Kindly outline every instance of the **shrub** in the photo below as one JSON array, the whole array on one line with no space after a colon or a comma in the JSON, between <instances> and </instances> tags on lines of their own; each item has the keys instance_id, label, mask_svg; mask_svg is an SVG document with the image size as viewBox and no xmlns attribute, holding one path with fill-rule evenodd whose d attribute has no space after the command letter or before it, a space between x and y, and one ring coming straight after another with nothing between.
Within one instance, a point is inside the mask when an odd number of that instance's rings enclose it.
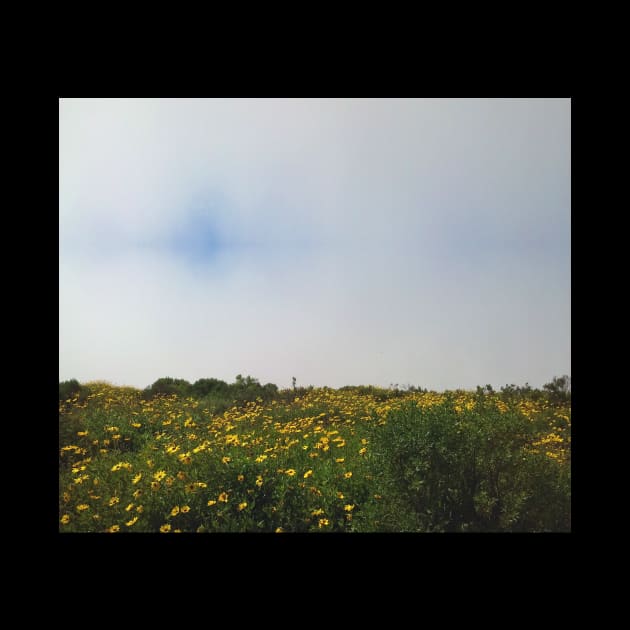
<instances>
[{"instance_id":1,"label":"shrub","mask_svg":"<svg viewBox=\"0 0 630 630\"><path fill-rule=\"evenodd\" d=\"M59 401L64 401L70 398L75 394L80 393L81 389L80 383L76 379L72 379L67 381L59 382Z\"/></svg>"},{"instance_id":2,"label":"shrub","mask_svg":"<svg viewBox=\"0 0 630 630\"><path fill-rule=\"evenodd\" d=\"M386 497L379 514L374 516L382 521L386 529L422 531L565 531L570 529L570 473L567 467L542 454L528 451L527 446L534 438L534 427L526 417L512 410L502 413L493 405L478 401L475 409L457 408L452 398L439 405L420 409L411 403L390 414L386 424L375 429L371 462L374 476L379 480L382 495Z\"/></svg>"},{"instance_id":3,"label":"shrub","mask_svg":"<svg viewBox=\"0 0 630 630\"><path fill-rule=\"evenodd\" d=\"M145 398L152 398L158 395L170 395L175 394L181 397L187 397L191 395L191 384L187 381L183 379L176 379L169 377L158 378L151 386L145 388L143 394Z\"/></svg>"}]
</instances>

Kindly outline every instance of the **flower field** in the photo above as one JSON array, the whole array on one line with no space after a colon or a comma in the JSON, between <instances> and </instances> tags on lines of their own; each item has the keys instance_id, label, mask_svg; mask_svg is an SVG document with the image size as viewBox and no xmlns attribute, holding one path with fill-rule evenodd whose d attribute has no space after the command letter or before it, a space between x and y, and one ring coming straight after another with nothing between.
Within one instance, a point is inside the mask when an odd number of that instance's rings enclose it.
<instances>
[{"instance_id":1,"label":"flower field","mask_svg":"<svg viewBox=\"0 0 630 630\"><path fill-rule=\"evenodd\" d=\"M406 392L373 388L283 390L270 400L257 399L216 412L201 399L162 395L147 399L140 390L90 382L83 391L59 402L59 532L157 533L248 532L274 533L315 532L570 531L571 401L554 403L543 397L511 396L485 392Z\"/></svg>"}]
</instances>

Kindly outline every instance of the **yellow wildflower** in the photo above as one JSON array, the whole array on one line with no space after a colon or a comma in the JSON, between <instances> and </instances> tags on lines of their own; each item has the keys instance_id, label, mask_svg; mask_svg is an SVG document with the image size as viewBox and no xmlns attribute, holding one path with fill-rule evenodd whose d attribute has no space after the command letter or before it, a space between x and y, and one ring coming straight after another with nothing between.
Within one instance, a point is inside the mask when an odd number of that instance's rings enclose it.
<instances>
[{"instance_id":1,"label":"yellow wildflower","mask_svg":"<svg viewBox=\"0 0 630 630\"><path fill-rule=\"evenodd\" d=\"M238 505L238 511L241 511L247 507L247 502L243 502Z\"/></svg>"},{"instance_id":2,"label":"yellow wildflower","mask_svg":"<svg viewBox=\"0 0 630 630\"><path fill-rule=\"evenodd\" d=\"M305 472L303 476L305 479L308 478L313 475L313 470L309 469L309 470Z\"/></svg>"},{"instance_id":3,"label":"yellow wildflower","mask_svg":"<svg viewBox=\"0 0 630 630\"><path fill-rule=\"evenodd\" d=\"M161 526L159 531L162 533L166 533L170 532L171 528L171 525L169 524L165 524Z\"/></svg>"},{"instance_id":4,"label":"yellow wildflower","mask_svg":"<svg viewBox=\"0 0 630 630\"><path fill-rule=\"evenodd\" d=\"M63 515L60 521L62 524L66 524L70 522L70 517L68 514L64 514L66 515Z\"/></svg>"}]
</instances>

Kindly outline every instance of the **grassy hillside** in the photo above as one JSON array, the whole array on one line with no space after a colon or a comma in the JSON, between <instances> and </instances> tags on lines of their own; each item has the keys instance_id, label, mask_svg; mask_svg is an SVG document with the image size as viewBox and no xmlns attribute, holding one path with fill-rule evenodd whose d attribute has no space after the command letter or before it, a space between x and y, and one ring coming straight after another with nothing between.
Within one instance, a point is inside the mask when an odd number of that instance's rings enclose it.
<instances>
[{"instance_id":1,"label":"grassy hillside","mask_svg":"<svg viewBox=\"0 0 630 630\"><path fill-rule=\"evenodd\" d=\"M571 414L570 399L553 391L509 390L498 393L478 388L477 392L406 392L369 387L278 391L270 387L254 400L220 399L208 389L201 398L93 383L81 386L66 389L59 410L59 530L63 532L317 532L570 531Z\"/></svg>"}]
</instances>

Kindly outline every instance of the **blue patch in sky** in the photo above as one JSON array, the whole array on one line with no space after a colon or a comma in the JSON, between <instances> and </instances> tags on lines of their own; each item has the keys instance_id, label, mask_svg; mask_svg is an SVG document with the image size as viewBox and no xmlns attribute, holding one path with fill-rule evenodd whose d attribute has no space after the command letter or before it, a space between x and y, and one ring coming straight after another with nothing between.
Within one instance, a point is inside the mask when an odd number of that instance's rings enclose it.
<instances>
[{"instance_id":1,"label":"blue patch in sky","mask_svg":"<svg viewBox=\"0 0 630 630\"><path fill-rule=\"evenodd\" d=\"M169 247L174 254L192 263L200 264L212 262L216 257L223 246L217 226L207 217L196 216L189 219L178 229L174 232L168 240Z\"/></svg>"},{"instance_id":2,"label":"blue patch in sky","mask_svg":"<svg viewBox=\"0 0 630 630\"><path fill-rule=\"evenodd\" d=\"M221 251L227 245L222 237L222 232L218 218L221 212L221 199L212 200L206 199L196 201L188 208L182 221L173 231L166 240L166 245L172 254L192 264L203 265L214 262Z\"/></svg>"}]
</instances>

